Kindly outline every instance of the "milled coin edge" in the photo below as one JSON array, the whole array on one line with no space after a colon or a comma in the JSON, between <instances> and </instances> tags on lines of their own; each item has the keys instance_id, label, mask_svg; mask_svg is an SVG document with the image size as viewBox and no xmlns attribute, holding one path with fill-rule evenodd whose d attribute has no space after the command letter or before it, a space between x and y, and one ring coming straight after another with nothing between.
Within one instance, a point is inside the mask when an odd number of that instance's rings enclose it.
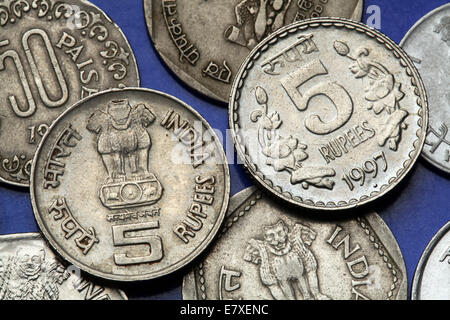
<instances>
[{"instance_id":1,"label":"milled coin edge","mask_svg":"<svg viewBox=\"0 0 450 320\"><path fill-rule=\"evenodd\" d=\"M136 87L129 87L121 89L115 88L102 91L81 100L63 112L51 125L42 139L34 156L31 172L30 196L34 215L40 230L44 237L54 250L65 260L71 263L87 273L100 278L114 281L127 282L149 280L161 277L172 273L184 267L190 263L206 249L209 245L218 235L227 211L229 201L230 187L230 176L229 167L223 146L220 140L209 123L195 109L176 97L156 90ZM35 185L36 164L45 143L50 133L57 124L69 113L89 100L101 95L117 92L125 92L128 91L135 91L154 94L162 96L174 101L184 107L202 122L209 131L216 143L217 150L220 154L222 162L224 178L224 198L220 212L218 215L217 222L209 232L202 245L193 250L192 254L173 264L169 267L161 271L145 274L130 276L124 276L105 273L95 270L71 257L71 256L65 249L58 245L57 241L51 236L39 214L35 192Z\"/></svg>"},{"instance_id":2,"label":"milled coin edge","mask_svg":"<svg viewBox=\"0 0 450 320\"><path fill-rule=\"evenodd\" d=\"M397 265L402 273L402 280L399 286L399 290L395 300L407 300L408 294L408 277L407 270L404 258L398 242L395 236L392 231L386 223L378 213L374 210L370 210L369 213L364 216L376 234L380 241L389 253L391 257Z\"/></svg>"},{"instance_id":3,"label":"milled coin edge","mask_svg":"<svg viewBox=\"0 0 450 320\"><path fill-rule=\"evenodd\" d=\"M421 256L415 271L411 291L411 300L420 300L420 291L423 273L429 258L432 252L436 246L440 241L442 237L446 235L450 229L450 221L440 228L437 232L432 238L426 247Z\"/></svg>"}]
</instances>

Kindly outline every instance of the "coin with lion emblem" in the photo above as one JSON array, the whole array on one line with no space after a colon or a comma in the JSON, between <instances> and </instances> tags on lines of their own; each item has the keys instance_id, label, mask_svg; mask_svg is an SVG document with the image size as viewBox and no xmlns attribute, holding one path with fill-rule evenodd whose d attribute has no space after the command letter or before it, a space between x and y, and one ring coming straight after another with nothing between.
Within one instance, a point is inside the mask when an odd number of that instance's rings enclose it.
<instances>
[{"instance_id":1,"label":"coin with lion emblem","mask_svg":"<svg viewBox=\"0 0 450 320\"><path fill-rule=\"evenodd\" d=\"M193 109L178 99L163 93L146 89L128 88L106 91L92 96L81 101L59 117L44 138L37 152L32 170L31 194L35 216L43 234L62 257L90 274L107 279L121 281L149 280L169 274L185 266L203 251L214 238L223 220L228 203L230 184L228 166L221 142L207 122Z\"/></svg>"},{"instance_id":2,"label":"coin with lion emblem","mask_svg":"<svg viewBox=\"0 0 450 320\"><path fill-rule=\"evenodd\" d=\"M390 300L403 300L407 298L407 277L405 265L399 246L388 227L375 212L364 211L356 218L317 220L307 216L304 211L294 210L280 204L253 187L245 190L232 197L225 221L217 241L184 279L183 286L183 299L214 300Z\"/></svg>"}]
</instances>

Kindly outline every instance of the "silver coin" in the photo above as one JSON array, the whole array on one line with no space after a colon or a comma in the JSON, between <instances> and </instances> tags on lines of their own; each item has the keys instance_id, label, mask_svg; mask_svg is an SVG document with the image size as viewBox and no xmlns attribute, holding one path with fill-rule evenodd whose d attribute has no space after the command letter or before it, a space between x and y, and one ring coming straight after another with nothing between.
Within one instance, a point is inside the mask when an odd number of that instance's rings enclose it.
<instances>
[{"instance_id":1,"label":"silver coin","mask_svg":"<svg viewBox=\"0 0 450 320\"><path fill-rule=\"evenodd\" d=\"M281 27L295 21L318 16L334 16L354 19L359 21L363 13L363 0L357 0L235 0L186 0L182 1L170 0L145 0L144 4L148 29L156 49L171 70L189 86L205 95L217 100L228 103L231 85L240 65L253 47L264 38Z\"/></svg>"},{"instance_id":2,"label":"silver coin","mask_svg":"<svg viewBox=\"0 0 450 320\"><path fill-rule=\"evenodd\" d=\"M414 300L450 300L450 259L449 261L450 253L450 222L449 222L437 232L424 251L421 257L414 276L411 297Z\"/></svg>"},{"instance_id":3,"label":"silver coin","mask_svg":"<svg viewBox=\"0 0 450 320\"><path fill-rule=\"evenodd\" d=\"M258 300L274 299L279 300L336 300L371 299L383 300L407 299L407 276L402 254L394 237L388 227L376 213L368 212L355 219L347 219L323 221L308 218L296 210L290 209L261 194L256 188L250 188L232 197L226 219L218 240L207 254L189 274L185 276L183 283L183 299Z\"/></svg>"},{"instance_id":4,"label":"silver coin","mask_svg":"<svg viewBox=\"0 0 450 320\"><path fill-rule=\"evenodd\" d=\"M422 149L427 129L428 115L426 95L420 76L408 56L390 39L376 30L359 23L337 18L318 18L284 27L265 40L253 50L242 66L234 82L229 109L229 121L237 152L252 176L266 189L280 198L293 204L314 209L335 210L356 207L378 198L388 192L402 180L414 164Z\"/></svg>"},{"instance_id":5,"label":"silver coin","mask_svg":"<svg viewBox=\"0 0 450 320\"><path fill-rule=\"evenodd\" d=\"M99 277L121 281L130 281L156 278L170 273L186 265L205 249L216 234L223 220L227 208L230 188L229 171L222 145L208 123L193 109L174 97L155 91L145 89L132 88L107 91L82 100L59 117L43 139L35 157L32 169L31 192L34 213L41 230L52 246L67 260L87 272Z\"/></svg>"},{"instance_id":6,"label":"silver coin","mask_svg":"<svg viewBox=\"0 0 450 320\"><path fill-rule=\"evenodd\" d=\"M127 300L126 296L123 291L102 286L80 276L80 272L72 266L65 267L53 253L38 233L26 233L22 234L4 235L0 236L0 300Z\"/></svg>"},{"instance_id":7,"label":"silver coin","mask_svg":"<svg viewBox=\"0 0 450 320\"><path fill-rule=\"evenodd\" d=\"M402 47L412 58L423 79L429 100L430 110L430 122L427 137L423 151L423 157L436 167L450 174L450 136L449 132L450 124L450 93L448 89L450 85L450 4L446 4L432 11L419 20L407 33L400 44Z\"/></svg>"},{"instance_id":8,"label":"silver coin","mask_svg":"<svg viewBox=\"0 0 450 320\"><path fill-rule=\"evenodd\" d=\"M0 181L19 186L28 186L33 156L42 137L52 123L63 111L82 98L105 89L127 86L139 86L139 76L133 51L121 30L104 12L86 0L66 0L62 1L44 0L1 0L0 5L0 25L2 32L0 39L0 82L2 86L0 92Z\"/></svg>"}]
</instances>

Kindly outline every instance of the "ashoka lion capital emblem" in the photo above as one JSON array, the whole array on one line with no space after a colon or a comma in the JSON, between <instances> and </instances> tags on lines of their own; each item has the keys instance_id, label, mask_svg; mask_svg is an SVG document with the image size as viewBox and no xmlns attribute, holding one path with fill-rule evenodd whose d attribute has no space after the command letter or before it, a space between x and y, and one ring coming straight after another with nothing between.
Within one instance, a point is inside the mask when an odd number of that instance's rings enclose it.
<instances>
[{"instance_id":1,"label":"ashoka lion capital emblem","mask_svg":"<svg viewBox=\"0 0 450 320\"><path fill-rule=\"evenodd\" d=\"M0 260L0 300L59 300L60 289L59 288L71 275L62 265L51 258L47 258L44 249L40 247L30 246L26 247L19 247L14 254L1 255Z\"/></svg>"},{"instance_id":2,"label":"ashoka lion capital emblem","mask_svg":"<svg viewBox=\"0 0 450 320\"><path fill-rule=\"evenodd\" d=\"M128 100L115 100L110 102L106 108L100 108L89 117L87 129L97 134L97 148L109 175L100 189L100 198L104 206L113 209L126 208L154 204L161 198L163 189L161 184L153 173L148 170L149 154L151 146L151 138L146 128L156 119L154 113L145 104L130 105Z\"/></svg>"}]
</instances>

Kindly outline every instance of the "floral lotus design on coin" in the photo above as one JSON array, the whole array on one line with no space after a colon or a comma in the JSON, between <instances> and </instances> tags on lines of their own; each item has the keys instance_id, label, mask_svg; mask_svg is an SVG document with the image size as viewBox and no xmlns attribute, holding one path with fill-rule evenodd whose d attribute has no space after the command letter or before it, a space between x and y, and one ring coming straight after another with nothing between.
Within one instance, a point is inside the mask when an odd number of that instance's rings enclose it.
<instances>
[{"instance_id":1,"label":"floral lotus design on coin","mask_svg":"<svg viewBox=\"0 0 450 320\"><path fill-rule=\"evenodd\" d=\"M394 75L381 64L368 58L371 52L366 48L361 48L357 50L355 58L350 54L350 50L345 42L335 41L334 45L335 49L340 55L345 56L356 62L350 66L350 69L357 79L361 79L370 78L365 91L365 97L369 104L368 109L373 111L377 115L383 112L387 113L388 117L385 125L379 138L379 145L384 146L389 140L389 148L396 152L400 140L402 131L408 128L404 120L409 115L408 111L402 109L399 103L406 95L401 90L401 83L396 82Z\"/></svg>"},{"instance_id":2,"label":"floral lotus design on coin","mask_svg":"<svg viewBox=\"0 0 450 320\"><path fill-rule=\"evenodd\" d=\"M396 186L411 169L418 157L424 144L428 123L428 106L424 87L418 72L406 53L387 37L375 30L353 21L335 18L318 18L281 28L254 48L242 66L234 82L229 107L229 121L237 152L251 175L259 184L279 198L292 204L319 210L337 210L353 208L377 199Z\"/></svg>"},{"instance_id":3,"label":"floral lotus design on coin","mask_svg":"<svg viewBox=\"0 0 450 320\"><path fill-rule=\"evenodd\" d=\"M95 283L86 278L80 277L80 272L72 266L66 267L53 253L39 234L35 233L0 235L0 300L120 300L127 299L122 291L102 286Z\"/></svg>"},{"instance_id":4,"label":"floral lotus design on coin","mask_svg":"<svg viewBox=\"0 0 450 320\"><path fill-rule=\"evenodd\" d=\"M228 203L229 191L229 175L227 161L221 144L211 127L195 110L173 97L153 90L134 88L126 88L102 92L84 99L60 116L43 140L33 165L31 192L35 217L43 233L53 247L67 260L90 274L107 279L121 281L146 280L164 276L180 269L198 256L214 238L223 220ZM79 183L81 176L84 183Z\"/></svg>"}]
</instances>

